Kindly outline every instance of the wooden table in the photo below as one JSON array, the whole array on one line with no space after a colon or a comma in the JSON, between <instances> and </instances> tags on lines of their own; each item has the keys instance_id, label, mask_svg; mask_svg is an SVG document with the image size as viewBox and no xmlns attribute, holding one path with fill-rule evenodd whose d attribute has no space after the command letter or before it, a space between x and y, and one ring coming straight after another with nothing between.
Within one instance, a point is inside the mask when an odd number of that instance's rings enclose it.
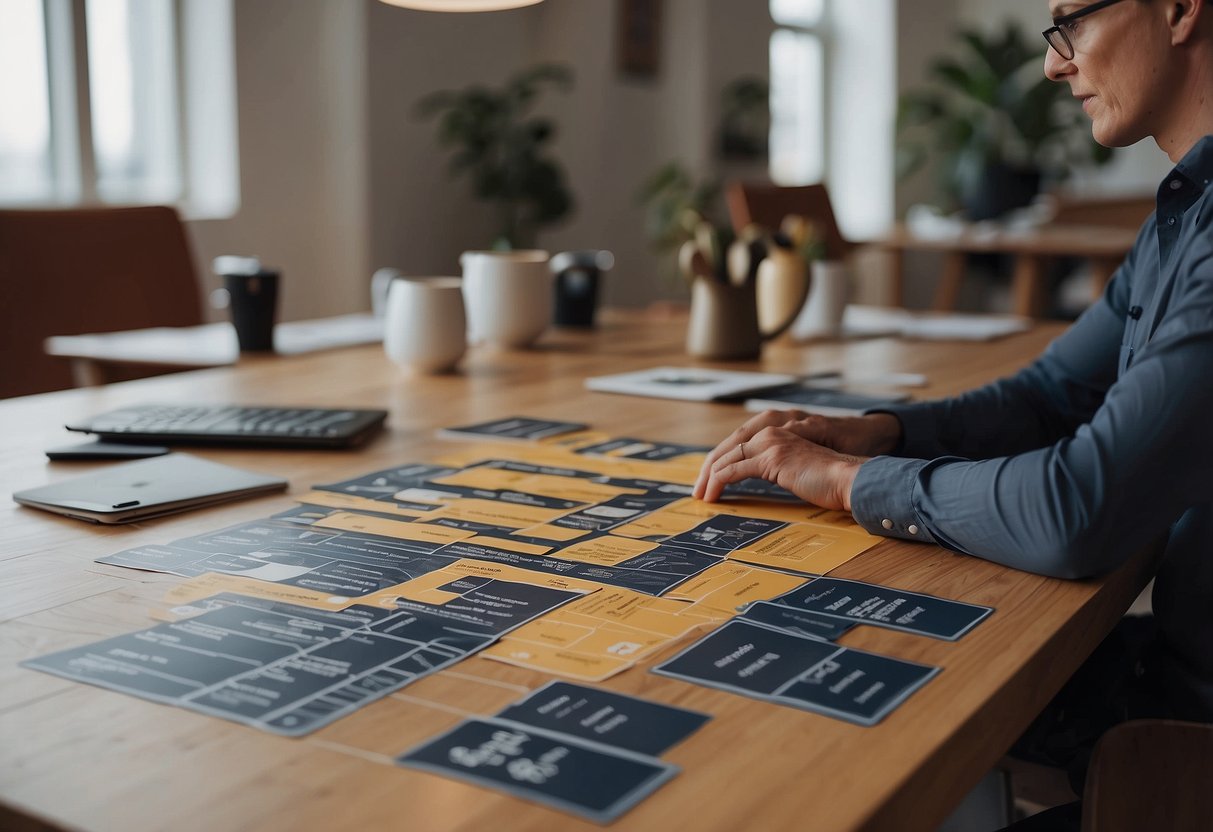
<instances>
[{"instance_id":1,"label":"wooden table","mask_svg":"<svg viewBox=\"0 0 1213 832\"><path fill-rule=\"evenodd\" d=\"M20 660L150 626L148 611L179 578L95 564L92 559L136 545L161 542L267 516L293 504L289 496L272 496L123 528L101 528L5 503L0 510L0 828L40 828L34 823L99 830L459 829L535 830L600 828L555 811L453 781L390 765L389 757L451 726L465 714L492 714L549 678L475 656L302 739L291 739L20 668ZM605 687L711 713L711 723L665 755L684 771L614 825L621 830L694 829L932 830L992 765L1126 609L1149 577L1150 558L1144 554L1105 579L1069 582L1037 577L926 545L888 540L836 571L840 575L997 607L995 614L956 644L863 626L845 635L843 644L944 667L944 671L878 726L867 728L653 675L646 670L670 651L604 683ZM739 406L659 401L584 392L582 378L687 361L681 350L684 323L613 316L594 334L551 334L529 352L472 351L458 376L406 378L374 348L243 361L237 366L0 402L0 476L7 491L69 477L87 468L46 462L40 450L68 439L59 424L108 409L147 400L282 403L389 408L388 433L357 451L206 450L208 458L290 477L291 491L408 461L430 459L443 450L434 428L519 413L588 422L608 433L697 443L712 443L744 417ZM890 338L768 349L762 370L806 372L844 367L852 373L918 372L931 380L923 396L951 394L1022 366L1061 330L1043 324L1030 332L987 344L909 343Z\"/></svg>"},{"instance_id":2,"label":"wooden table","mask_svg":"<svg viewBox=\"0 0 1213 832\"><path fill-rule=\"evenodd\" d=\"M1047 267L1051 258L1074 257L1090 260L1093 297L1097 298L1136 240L1136 231L1110 226L1088 225L1055 225L1023 230L987 229L977 224L953 236L927 237L914 234L903 224L897 224L892 231L874 243L894 254L892 279L895 302L901 302L903 281L902 253L909 251L936 251L945 253L945 261L936 290L933 307L941 312L955 309L965 272L968 254L997 253L1013 255L1015 259L1013 282L1013 312L1022 316L1039 317L1045 312Z\"/></svg>"}]
</instances>

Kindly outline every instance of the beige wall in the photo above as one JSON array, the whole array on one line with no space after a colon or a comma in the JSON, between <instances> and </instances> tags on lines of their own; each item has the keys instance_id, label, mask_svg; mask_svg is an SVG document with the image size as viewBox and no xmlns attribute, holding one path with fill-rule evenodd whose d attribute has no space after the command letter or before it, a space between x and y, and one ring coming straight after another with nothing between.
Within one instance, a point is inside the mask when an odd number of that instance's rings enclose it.
<instances>
[{"instance_id":1,"label":"beige wall","mask_svg":"<svg viewBox=\"0 0 1213 832\"><path fill-rule=\"evenodd\" d=\"M369 274L382 265L422 274L456 273L458 252L487 245L495 234L491 214L469 196L467 182L448 180L433 123L414 118L414 103L430 90L498 82L509 73L542 59L569 62L577 76L574 93L546 95L544 108L557 118L561 132L557 145L579 203L575 217L541 235L540 243L551 249L610 247L618 264L605 289L608 302L630 306L685 292L681 286L657 280L657 261L643 236L643 215L634 198L642 180L667 161L677 158L701 174L710 170L719 87L738 74L765 74L769 22L757 0L666 0L660 73L652 80L622 78L615 70L616 3L599 0L552 0L535 7L493 14L447 15L402 10L371 0L242 0L235 5L241 208L231 220L191 222L198 258L204 265L219 253L253 253L284 271L282 318L299 319L366 308Z\"/></svg>"},{"instance_id":2,"label":"beige wall","mask_svg":"<svg viewBox=\"0 0 1213 832\"><path fill-rule=\"evenodd\" d=\"M257 254L266 265L283 269L280 314L283 319L307 318L362 309L366 301L352 289L368 272L366 237L368 209L366 162L365 22L363 4L328 0L243 0L234 4L241 204L237 214L228 220L191 222L190 226L203 275L215 286L208 269L211 257L224 253Z\"/></svg>"},{"instance_id":3,"label":"beige wall","mask_svg":"<svg viewBox=\"0 0 1213 832\"><path fill-rule=\"evenodd\" d=\"M542 59L568 62L577 76L573 94L547 94L543 108L557 119L561 133L556 145L579 203L575 217L541 235L540 244L552 249L608 247L617 254L617 267L606 285L607 302L632 306L685 293L682 286L660 281L658 262L648 246L635 194L642 179L668 160L678 159L697 172L741 176L761 175L761 168L722 168L712 157L719 91L733 77L767 72L767 43L772 27L761 0L665 0L660 73L652 80L624 79L615 70L616 3L605 0L553 0L513 12L449 15L401 10L373 0L242 0L234 4L242 207L233 219L190 223L201 263L220 253L255 253L284 272L282 317L291 320L368 308L368 277L377 266L392 266L420 274L455 273L459 251L486 245L495 234L491 215L469 195L468 183L449 181L433 125L413 116L415 101L433 89L497 82L513 71ZM1012 17L1036 29L1044 17L1045 0L903 0L897 3L895 75L898 92L920 83L929 59L950 47L952 21L990 22ZM1111 190L1149 189L1170 166L1149 140L1122 154L1115 165L1090 178L1089 187ZM928 196L926 181L896 186L896 211ZM910 275L911 294L927 296L934 279L930 263ZM830 182L851 195L846 179L834 170ZM847 70L859 77L865 69L860 61Z\"/></svg>"}]
</instances>

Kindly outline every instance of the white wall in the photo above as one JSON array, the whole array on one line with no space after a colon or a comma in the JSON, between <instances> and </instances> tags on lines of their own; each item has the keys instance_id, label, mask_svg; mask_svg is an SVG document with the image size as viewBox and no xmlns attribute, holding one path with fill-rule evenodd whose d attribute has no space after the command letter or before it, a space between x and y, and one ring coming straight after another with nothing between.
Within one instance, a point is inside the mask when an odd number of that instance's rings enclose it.
<instances>
[{"instance_id":1,"label":"white wall","mask_svg":"<svg viewBox=\"0 0 1213 832\"><path fill-rule=\"evenodd\" d=\"M363 4L334 0L242 0L234 4L235 45L241 200L239 211L231 219L190 222L196 255L209 285L217 285L209 273L210 258L221 253L257 254L267 266L283 270L279 316L288 320L336 314L366 307L365 299L353 289L369 274L366 241L368 194L366 167L365 21Z\"/></svg>"},{"instance_id":2,"label":"white wall","mask_svg":"<svg viewBox=\"0 0 1213 832\"><path fill-rule=\"evenodd\" d=\"M371 269L389 265L413 274L458 275L458 254L465 249L488 247L497 233L489 210L471 198L467 180L452 181L446 174L447 154L436 143L436 121L417 119L414 106L427 93L441 89L459 89L474 83L493 84L530 62L540 11L534 8L488 14L445 14L405 10L376 2L365 2L368 24L364 48L368 63L368 89L370 102L368 155L371 183L368 249ZM364 284L371 271L364 271Z\"/></svg>"}]
</instances>

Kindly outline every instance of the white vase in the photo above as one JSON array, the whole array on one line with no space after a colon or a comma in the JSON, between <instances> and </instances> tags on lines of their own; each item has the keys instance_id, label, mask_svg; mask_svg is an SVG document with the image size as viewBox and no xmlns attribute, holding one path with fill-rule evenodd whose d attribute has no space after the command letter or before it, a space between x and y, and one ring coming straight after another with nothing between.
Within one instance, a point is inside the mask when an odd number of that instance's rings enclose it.
<instances>
[{"instance_id":1,"label":"white vase","mask_svg":"<svg viewBox=\"0 0 1213 832\"><path fill-rule=\"evenodd\" d=\"M809 294L802 311L790 329L791 336L795 339L834 338L841 334L843 317L848 298L849 284L849 275L845 264L840 261L815 261L812 265L812 276Z\"/></svg>"}]
</instances>

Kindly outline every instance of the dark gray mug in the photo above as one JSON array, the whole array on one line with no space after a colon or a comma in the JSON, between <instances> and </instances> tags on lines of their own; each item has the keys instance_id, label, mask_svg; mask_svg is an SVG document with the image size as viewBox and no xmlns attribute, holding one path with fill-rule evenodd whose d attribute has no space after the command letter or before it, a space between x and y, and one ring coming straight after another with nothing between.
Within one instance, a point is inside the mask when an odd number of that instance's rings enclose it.
<instances>
[{"instance_id":1,"label":"dark gray mug","mask_svg":"<svg viewBox=\"0 0 1213 832\"><path fill-rule=\"evenodd\" d=\"M614 258L611 252L605 250L566 251L554 256L549 264L555 276L554 293L554 321L557 326L592 327L598 301L600 276L614 266Z\"/></svg>"},{"instance_id":2,"label":"dark gray mug","mask_svg":"<svg viewBox=\"0 0 1213 832\"><path fill-rule=\"evenodd\" d=\"M216 258L216 272L222 276L228 297L229 309L241 352L265 352L274 350L273 332L275 323L279 278L279 272L263 268L255 258Z\"/></svg>"}]
</instances>

